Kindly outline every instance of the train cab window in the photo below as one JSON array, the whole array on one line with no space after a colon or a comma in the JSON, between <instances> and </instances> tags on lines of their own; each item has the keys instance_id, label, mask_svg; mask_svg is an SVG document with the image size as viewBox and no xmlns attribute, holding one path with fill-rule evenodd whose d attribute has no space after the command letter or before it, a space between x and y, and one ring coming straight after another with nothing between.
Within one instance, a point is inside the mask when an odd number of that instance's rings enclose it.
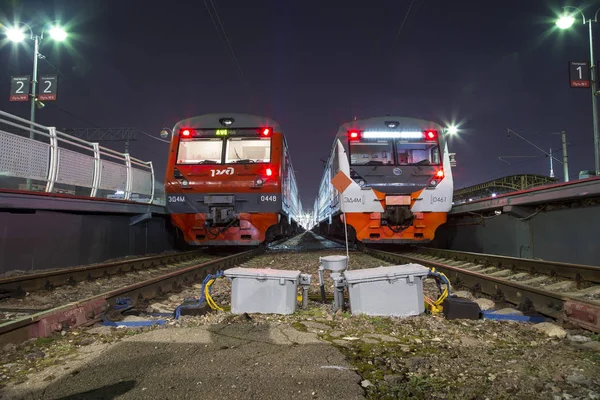
<instances>
[{"instance_id":1,"label":"train cab window","mask_svg":"<svg viewBox=\"0 0 600 400\"><path fill-rule=\"evenodd\" d=\"M222 153L223 141L219 138L200 138L196 139L180 140L177 158L177 164L220 164L222 160Z\"/></svg>"},{"instance_id":2,"label":"train cab window","mask_svg":"<svg viewBox=\"0 0 600 400\"><path fill-rule=\"evenodd\" d=\"M229 138L227 142L226 159L226 163L262 163L270 161L271 149L271 138Z\"/></svg>"},{"instance_id":3,"label":"train cab window","mask_svg":"<svg viewBox=\"0 0 600 400\"><path fill-rule=\"evenodd\" d=\"M397 142L396 146L397 158L397 165L440 165L439 147L437 144L429 143L415 143Z\"/></svg>"},{"instance_id":4,"label":"train cab window","mask_svg":"<svg viewBox=\"0 0 600 400\"><path fill-rule=\"evenodd\" d=\"M388 140L379 140L377 141L350 142L350 147L350 159L352 165L391 165L394 163L392 142Z\"/></svg>"}]
</instances>

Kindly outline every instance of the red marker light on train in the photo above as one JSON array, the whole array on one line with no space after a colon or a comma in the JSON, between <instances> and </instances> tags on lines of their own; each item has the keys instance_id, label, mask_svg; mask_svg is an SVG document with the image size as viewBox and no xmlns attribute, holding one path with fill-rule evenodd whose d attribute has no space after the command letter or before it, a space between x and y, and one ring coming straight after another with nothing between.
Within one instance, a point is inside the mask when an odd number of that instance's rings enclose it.
<instances>
[{"instance_id":1,"label":"red marker light on train","mask_svg":"<svg viewBox=\"0 0 600 400\"><path fill-rule=\"evenodd\" d=\"M271 133L271 129L269 128L264 128L262 131L262 135L265 136L269 136Z\"/></svg>"},{"instance_id":2,"label":"red marker light on train","mask_svg":"<svg viewBox=\"0 0 600 400\"><path fill-rule=\"evenodd\" d=\"M444 176L444 172L443 170L439 170L438 172L437 170L436 177L439 178L443 178Z\"/></svg>"},{"instance_id":3,"label":"red marker light on train","mask_svg":"<svg viewBox=\"0 0 600 400\"><path fill-rule=\"evenodd\" d=\"M273 173L271 168L267 168L266 171L266 175L268 176L272 176Z\"/></svg>"},{"instance_id":4,"label":"red marker light on train","mask_svg":"<svg viewBox=\"0 0 600 400\"><path fill-rule=\"evenodd\" d=\"M429 130L425 132L425 139L428 140L433 140L437 139L438 135L437 131L433 130Z\"/></svg>"},{"instance_id":5,"label":"red marker light on train","mask_svg":"<svg viewBox=\"0 0 600 400\"><path fill-rule=\"evenodd\" d=\"M182 129L180 132L182 136L187 137L191 136L192 132L190 129Z\"/></svg>"},{"instance_id":6,"label":"red marker light on train","mask_svg":"<svg viewBox=\"0 0 600 400\"><path fill-rule=\"evenodd\" d=\"M358 140L360 135L359 136L359 131L349 131L348 134L349 139L352 140Z\"/></svg>"}]
</instances>

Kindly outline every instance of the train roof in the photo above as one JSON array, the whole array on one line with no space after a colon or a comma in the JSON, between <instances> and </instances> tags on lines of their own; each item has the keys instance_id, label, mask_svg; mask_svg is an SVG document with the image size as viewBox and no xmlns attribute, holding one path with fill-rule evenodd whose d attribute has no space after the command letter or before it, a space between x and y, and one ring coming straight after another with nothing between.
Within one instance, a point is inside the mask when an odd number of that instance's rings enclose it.
<instances>
[{"instance_id":1,"label":"train roof","mask_svg":"<svg viewBox=\"0 0 600 400\"><path fill-rule=\"evenodd\" d=\"M174 131L177 131L180 127L193 128L202 128L206 129L211 128L218 128L225 127L234 129L235 128L239 128L272 127L275 132L281 132L281 127L277 121L263 116L241 113L214 113L210 114L206 114L184 119L178 122L174 127ZM222 119L230 119L233 121L230 125L226 125L221 122Z\"/></svg>"},{"instance_id":2,"label":"train roof","mask_svg":"<svg viewBox=\"0 0 600 400\"><path fill-rule=\"evenodd\" d=\"M337 135L345 137L348 133L348 131L353 129L360 130L372 129L381 130L400 130L404 129L411 130L420 129L424 130L433 129L441 132L444 128L439 124L433 121L408 117L396 116L385 116L383 117L374 117L354 120L343 124L338 128ZM388 124L391 123L397 124L392 129Z\"/></svg>"}]
</instances>

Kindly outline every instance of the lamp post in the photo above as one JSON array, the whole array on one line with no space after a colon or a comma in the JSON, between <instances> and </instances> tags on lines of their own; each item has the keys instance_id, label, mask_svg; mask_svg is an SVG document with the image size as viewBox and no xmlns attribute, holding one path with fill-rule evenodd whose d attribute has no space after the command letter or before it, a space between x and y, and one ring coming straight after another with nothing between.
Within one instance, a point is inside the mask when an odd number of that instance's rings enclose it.
<instances>
[{"instance_id":1,"label":"lamp post","mask_svg":"<svg viewBox=\"0 0 600 400\"><path fill-rule=\"evenodd\" d=\"M585 15L579 8L571 6L566 6L562 9L573 9L581 14L583 25L587 24L589 27L590 62L591 83L592 95L592 109L593 117L594 139L594 150L595 172L596 176L600 175L599 137L599 131L597 109L597 94L596 68L594 56L592 22L598 22L597 18L600 11L600 7L596 12L593 20L591 19L586 19ZM573 15L565 14L556 21L556 25L561 29L567 29L571 27L575 21Z\"/></svg>"},{"instance_id":2,"label":"lamp post","mask_svg":"<svg viewBox=\"0 0 600 400\"><path fill-rule=\"evenodd\" d=\"M43 28L39 34L34 34L33 29L27 23L19 23L29 29L29 39L34 41L34 52L31 99L30 120L32 123L30 126L30 138L35 139L33 122L35 122L35 110L36 106L43 107L43 104L38 101L36 93L37 87L38 59L44 57L39 51L39 46L44 37L44 32ZM21 28L16 25L6 30L6 35L8 39L15 43L21 42L27 37ZM57 41L64 41L68 35L60 26L52 26L48 31L51 38Z\"/></svg>"}]
</instances>

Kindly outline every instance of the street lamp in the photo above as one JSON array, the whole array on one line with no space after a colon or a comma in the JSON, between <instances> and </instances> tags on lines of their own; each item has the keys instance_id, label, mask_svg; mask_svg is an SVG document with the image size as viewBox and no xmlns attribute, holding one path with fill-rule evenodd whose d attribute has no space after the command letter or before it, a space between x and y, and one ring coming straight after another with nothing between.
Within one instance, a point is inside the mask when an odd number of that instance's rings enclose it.
<instances>
[{"instance_id":1,"label":"street lamp","mask_svg":"<svg viewBox=\"0 0 600 400\"><path fill-rule=\"evenodd\" d=\"M447 133L450 135L456 135L458 132L458 127L454 125L449 125L447 128Z\"/></svg>"},{"instance_id":2,"label":"street lamp","mask_svg":"<svg viewBox=\"0 0 600 400\"><path fill-rule=\"evenodd\" d=\"M33 73L31 99L30 121L35 123L35 110L36 106L41 108L44 107L43 103L39 102L36 95L38 59L45 57L39 53L39 46L44 37L44 30L42 29L39 35L33 33L33 29L27 23L19 23L29 29L29 39L34 41L34 50ZM20 42L26 39L25 33L21 27L16 25L5 30L6 35L9 40L16 43ZM66 31L58 25L54 25L49 27L48 33L53 40L58 41L64 41L67 37ZM30 138L35 139L33 123L30 127Z\"/></svg>"},{"instance_id":3,"label":"street lamp","mask_svg":"<svg viewBox=\"0 0 600 400\"><path fill-rule=\"evenodd\" d=\"M573 9L581 14L583 25L588 24L589 28L590 60L591 86L592 92L592 107L593 117L594 139L594 149L595 171L596 176L600 175L599 137L599 131L597 109L597 83L595 77L595 62L593 48L593 43L592 22L598 22L597 18L600 11L600 7L596 12L593 20L591 19L586 19L585 15L579 8L571 6L566 6L562 9ZM564 30L569 28L574 24L575 20L574 16L566 13L556 21L557 27Z\"/></svg>"}]
</instances>

